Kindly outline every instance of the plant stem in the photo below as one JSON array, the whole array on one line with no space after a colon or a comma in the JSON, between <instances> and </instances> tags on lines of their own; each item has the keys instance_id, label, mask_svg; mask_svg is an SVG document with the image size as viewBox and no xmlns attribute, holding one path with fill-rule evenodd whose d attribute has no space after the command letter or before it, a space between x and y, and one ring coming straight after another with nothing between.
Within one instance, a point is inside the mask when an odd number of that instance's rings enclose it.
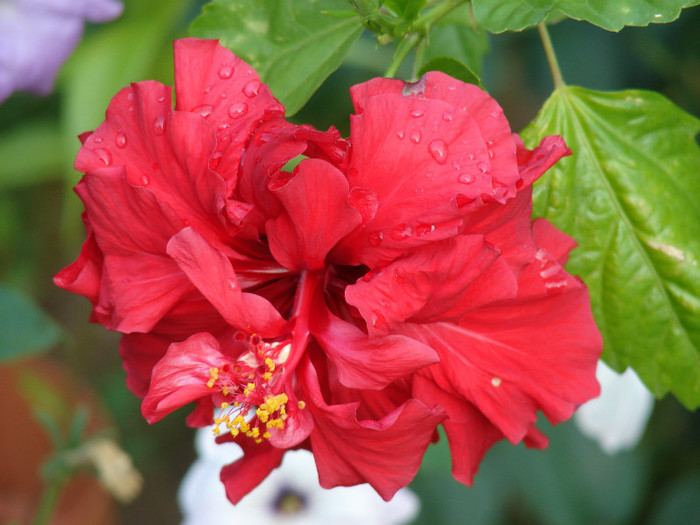
<instances>
[{"instance_id":1,"label":"plant stem","mask_svg":"<svg viewBox=\"0 0 700 525\"><path fill-rule=\"evenodd\" d=\"M566 86L563 79L549 34L545 24L540 22L537 27L541 38L552 76L555 90L563 88Z\"/></svg>"},{"instance_id":2,"label":"plant stem","mask_svg":"<svg viewBox=\"0 0 700 525\"><path fill-rule=\"evenodd\" d=\"M67 478L61 474L54 474L48 479L36 514L32 523L32 525L47 525L50 520L59 496Z\"/></svg>"},{"instance_id":3,"label":"plant stem","mask_svg":"<svg viewBox=\"0 0 700 525\"><path fill-rule=\"evenodd\" d=\"M433 24L434 24L467 0L448 0L438 4L433 8L429 10L414 23L399 45L395 53L391 63L385 72L384 76L388 78L393 78L408 54L421 42L426 38Z\"/></svg>"}]
</instances>

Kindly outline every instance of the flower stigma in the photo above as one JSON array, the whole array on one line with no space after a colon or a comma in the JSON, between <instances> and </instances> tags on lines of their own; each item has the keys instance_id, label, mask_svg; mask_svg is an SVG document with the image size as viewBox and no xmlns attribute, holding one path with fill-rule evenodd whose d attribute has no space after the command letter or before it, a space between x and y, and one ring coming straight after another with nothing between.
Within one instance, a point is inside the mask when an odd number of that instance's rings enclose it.
<instances>
[{"instance_id":1,"label":"flower stigma","mask_svg":"<svg viewBox=\"0 0 700 525\"><path fill-rule=\"evenodd\" d=\"M236 339L248 346L249 350L241 355L234 364L224 364L219 367L210 367L207 387L215 390L224 400L218 403L222 411L214 420L213 435L219 435L222 431L230 433L234 438L241 434L258 442L271 437L270 430L274 428L282 430L288 416L287 411L288 395L280 389L279 373L284 368L279 366L280 362L285 362L288 356L288 344L272 343L263 342L257 335L250 336L250 341L242 341L244 334L237 334ZM302 401L298 401L298 408L303 409L306 404Z\"/></svg>"}]
</instances>

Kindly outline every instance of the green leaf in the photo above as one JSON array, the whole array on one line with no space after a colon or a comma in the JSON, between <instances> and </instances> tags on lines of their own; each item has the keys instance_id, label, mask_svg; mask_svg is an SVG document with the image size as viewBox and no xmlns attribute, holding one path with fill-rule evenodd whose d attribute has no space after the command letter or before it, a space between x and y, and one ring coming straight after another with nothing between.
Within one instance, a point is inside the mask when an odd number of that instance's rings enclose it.
<instances>
[{"instance_id":1,"label":"green leaf","mask_svg":"<svg viewBox=\"0 0 700 525\"><path fill-rule=\"evenodd\" d=\"M288 116L298 111L327 77L339 67L345 55L362 33L363 23L361 17L341 18L327 15L324 11L336 11L346 7L346 3L338 0L313 0L300 2L292 0L216 0L204 7L203 13L191 24L190 31L193 36L204 38L218 38L220 42L254 67L275 95L286 107Z\"/></svg>"},{"instance_id":2,"label":"green leaf","mask_svg":"<svg viewBox=\"0 0 700 525\"><path fill-rule=\"evenodd\" d=\"M464 82L481 86L480 79L466 66L460 62L452 58L446 57L440 57L432 60L423 65L418 74L422 76L426 71L441 71L455 78Z\"/></svg>"},{"instance_id":3,"label":"green leaf","mask_svg":"<svg viewBox=\"0 0 700 525\"><path fill-rule=\"evenodd\" d=\"M587 21L609 31L618 31L625 26L645 26L651 23L667 23L676 20L680 14L681 9L700 4L697 0L592 0L588 1L576 0L473 0L474 15L480 26L493 33L499 33L505 31L518 31L537 24L551 14L557 15L561 14L574 19Z\"/></svg>"},{"instance_id":4,"label":"green leaf","mask_svg":"<svg viewBox=\"0 0 700 525\"><path fill-rule=\"evenodd\" d=\"M3 134L0 141L0 189L5 189L22 187L54 180L61 180L63 175L63 144L59 127L56 123L48 120L33 120L22 126L13 129Z\"/></svg>"},{"instance_id":5,"label":"green leaf","mask_svg":"<svg viewBox=\"0 0 700 525\"><path fill-rule=\"evenodd\" d=\"M61 334L60 330L56 324L34 304L34 302L23 294L4 285L0 285L0 363L13 359L46 351L58 341Z\"/></svg>"},{"instance_id":6,"label":"green leaf","mask_svg":"<svg viewBox=\"0 0 700 525\"><path fill-rule=\"evenodd\" d=\"M452 12L431 29L427 43L424 49L423 62L420 66L421 70L424 64L437 58L450 57L460 62L478 78L481 76L483 56L489 51L488 35L484 32L477 33L471 26L471 18L468 7L464 5Z\"/></svg>"},{"instance_id":7,"label":"green leaf","mask_svg":"<svg viewBox=\"0 0 700 525\"><path fill-rule=\"evenodd\" d=\"M700 406L700 166L700 151L694 137L700 129L700 121L687 114L659 94L642 91L604 93L567 86L556 91L545 104L537 118L523 133L526 142L533 146L543 135L562 134L574 155L562 160L535 185L535 215L545 217L578 241L579 247L573 252L567 268L584 279L589 288L595 317L605 341L603 358L618 372L631 365L654 394L660 397L670 390L689 408Z\"/></svg>"}]
</instances>

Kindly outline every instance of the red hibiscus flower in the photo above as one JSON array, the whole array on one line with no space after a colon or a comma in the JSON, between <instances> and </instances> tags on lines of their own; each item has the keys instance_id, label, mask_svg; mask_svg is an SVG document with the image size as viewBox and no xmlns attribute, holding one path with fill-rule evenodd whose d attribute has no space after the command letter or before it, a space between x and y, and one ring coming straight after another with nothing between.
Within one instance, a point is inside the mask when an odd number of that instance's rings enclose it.
<instances>
[{"instance_id":1,"label":"red hibiscus flower","mask_svg":"<svg viewBox=\"0 0 700 525\"><path fill-rule=\"evenodd\" d=\"M454 477L469 484L485 451L500 438L544 448L547 439L533 426L540 410L553 424L569 418L578 405L599 394L594 370L602 347L585 286L562 269L574 241L543 220L531 221L531 183L569 151L560 137L548 137L532 152L511 131L497 103L481 90L440 73L428 73L416 84L379 78L351 89L355 108L348 142L334 129L324 132L286 122L281 107L252 68L213 41L188 39L175 42L176 106L172 109L170 88L154 82L141 82L121 90L110 103L104 124L84 137L75 168L86 174L75 189L85 205L86 241L79 259L56 276L56 284L93 301L92 320L124 333L121 349L129 387L143 399L143 415L152 423L191 401L197 403L187 422L195 427L211 424L217 407L216 432L244 447L244 457L221 471L229 499L238 501L279 465L286 449L303 447L313 451L323 487L369 482L386 500L414 477L425 450L442 423L452 450Z\"/></svg>"}]
</instances>

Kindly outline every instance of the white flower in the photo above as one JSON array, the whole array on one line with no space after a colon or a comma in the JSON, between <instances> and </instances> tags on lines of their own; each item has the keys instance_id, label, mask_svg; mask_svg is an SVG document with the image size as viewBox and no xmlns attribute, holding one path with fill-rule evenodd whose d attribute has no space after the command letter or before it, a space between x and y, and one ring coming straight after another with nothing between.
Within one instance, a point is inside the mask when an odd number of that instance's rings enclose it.
<instances>
[{"instance_id":1,"label":"white flower","mask_svg":"<svg viewBox=\"0 0 700 525\"><path fill-rule=\"evenodd\" d=\"M599 360L596 374L601 386L601 395L580 407L575 416L575 420L580 430L587 436L596 440L604 452L611 454L634 447L642 436L652 410L654 399L632 368L629 368L622 374L618 374Z\"/></svg>"},{"instance_id":2,"label":"white flower","mask_svg":"<svg viewBox=\"0 0 700 525\"><path fill-rule=\"evenodd\" d=\"M213 523L233 523L234 519L254 519L257 525L273 524L278 525L396 525L408 523L417 515L419 504L417 497L408 489L401 489L390 502L383 501L369 485L335 488L328 490L320 487L313 456L308 450L287 451L281 466L270 474L266 480L234 506L227 499L218 475L221 467L238 459L242 454L241 449L234 443L216 444L210 428L197 430L195 442L199 457L186 474L179 491L179 503L184 516L182 525L209 525Z\"/></svg>"}]
</instances>

